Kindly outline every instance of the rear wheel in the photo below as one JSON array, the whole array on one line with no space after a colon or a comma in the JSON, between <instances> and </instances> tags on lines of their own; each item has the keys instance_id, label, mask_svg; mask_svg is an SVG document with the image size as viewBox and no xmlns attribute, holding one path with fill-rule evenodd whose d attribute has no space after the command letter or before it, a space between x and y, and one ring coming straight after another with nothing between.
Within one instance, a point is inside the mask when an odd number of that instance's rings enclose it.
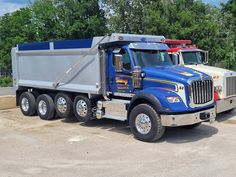
<instances>
[{"instance_id":1,"label":"rear wheel","mask_svg":"<svg viewBox=\"0 0 236 177\"><path fill-rule=\"evenodd\" d=\"M27 116L31 116L35 114L36 110L36 103L35 98L33 94L29 92L25 92L21 94L20 97L19 102L20 100L20 108L23 114Z\"/></svg>"},{"instance_id":2,"label":"rear wheel","mask_svg":"<svg viewBox=\"0 0 236 177\"><path fill-rule=\"evenodd\" d=\"M55 109L53 100L50 96L46 94L44 94L40 95L37 99L37 112L40 118L44 120L52 120L54 117L55 113Z\"/></svg>"},{"instance_id":3,"label":"rear wheel","mask_svg":"<svg viewBox=\"0 0 236 177\"><path fill-rule=\"evenodd\" d=\"M74 101L73 107L74 113L76 117L77 120L83 122L87 122L91 120L92 116L92 106L91 102L86 96L80 95L76 97Z\"/></svg>"},{"instance_id":4,"label":"rear wheel","mask_svg":"<svg viewBox=\"0 0 236 177\"><path fill-rule=\"evenodd\" d=\"M162 126L160 117L154 109L150 105L146 104L141 104L135 107L134 107L130 114L129 121L130 128L132 133L133 133L134 137L142 141L151 142L155 141L161 138L163 135L165 131L165 127Z\"/></svg>"},{"instance_id":5,"label":"rear wheel","mask_svg":"<svg viewBox=\"0 0 236 177\"><path fill-rule=\"evenodd\" d=\"M71 98L68 94L64 93L58 93L55 97L54 102L55 104L55 108L58 116L64 118L71 118L73 115L73 103Z\"/></svg>"}]
</instances>

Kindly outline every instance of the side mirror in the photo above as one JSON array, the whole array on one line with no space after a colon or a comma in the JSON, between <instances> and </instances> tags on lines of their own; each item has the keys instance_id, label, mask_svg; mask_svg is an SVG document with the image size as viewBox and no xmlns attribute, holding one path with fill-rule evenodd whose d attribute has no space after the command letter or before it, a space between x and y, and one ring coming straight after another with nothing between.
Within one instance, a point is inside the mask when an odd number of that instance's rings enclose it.
<instances>
[{"instance_id":1,"label":"side mirror","mask_svg":"<svg viewBox=\"0 0 236 177\"><path fill-rule=\"evenodd\" d=\"M209 52L208 51L204 51L204 57L203 64L208 64L209 56Z\"/></svg>"},{"instance_id":2,"label":"side mirror","mask_svg":"<svg viewBox=\"0 0 236 177\"><path fill-rule=\"evenodd\" d=\"M123 72L122 71L123 66L122 55L118 54L116 54L115 53L114 58L115 64L114 62L115 66L115 71L119 73L119 72Z\"/></svg>"}]
</instances>

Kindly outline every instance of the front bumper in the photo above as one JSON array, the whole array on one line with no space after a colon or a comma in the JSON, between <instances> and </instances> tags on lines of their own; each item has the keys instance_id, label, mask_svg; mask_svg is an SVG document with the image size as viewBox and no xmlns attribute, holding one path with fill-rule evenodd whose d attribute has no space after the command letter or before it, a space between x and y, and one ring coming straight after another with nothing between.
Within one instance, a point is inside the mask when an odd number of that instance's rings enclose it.
<instances>
[{"instance_id":1,"label":"front bumper","mask_svg":"<svg viewBox=\"0 0 236 177\"><path fill-rule=\"evenodd\" d=\"M211 108L203 111L199 111L194 113L190 113L174 115L161 115L161 121L163 126L174 127L188 125L190 125L206 121L214 122L216 115L216 110L215 108Z\"/></svg>"},{"instance_id":2,"label":"front bumper","mask_svg":"<svg viewBox=\"0 0 236 177\"><path fill-rule=\"evenodd\" d=\"M230 110L234 108L236 108L236 95L235 97L231 97L229 98L223 99L216 101L216 113L219 113L224 112L228 110Z\"/></svg>"}]
</instances>

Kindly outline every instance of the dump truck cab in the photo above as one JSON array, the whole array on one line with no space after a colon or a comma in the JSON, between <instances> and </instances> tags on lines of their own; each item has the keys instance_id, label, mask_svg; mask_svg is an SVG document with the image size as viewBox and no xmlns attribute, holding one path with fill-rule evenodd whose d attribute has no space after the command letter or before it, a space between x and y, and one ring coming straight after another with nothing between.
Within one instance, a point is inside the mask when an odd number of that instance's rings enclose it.
<instances>
[{"instance_id":1,"label":"dump truck cab","mask_svg":"<svg viewBox=\"0 0 236 177\"><path fill-rule=\"evenodd\" d=\"M216 107L217 113L228 111L236 108L236 72L221 68L218 67L208 66L208 51L206 51L199 49L194 45L192 45L192 40L166 40L164 43L168 45L170 48L168 52L172 60L175 65L185 66L208 74L213 77L214 83L214 98L216 102Z\"/></svg>"}]
</instances>

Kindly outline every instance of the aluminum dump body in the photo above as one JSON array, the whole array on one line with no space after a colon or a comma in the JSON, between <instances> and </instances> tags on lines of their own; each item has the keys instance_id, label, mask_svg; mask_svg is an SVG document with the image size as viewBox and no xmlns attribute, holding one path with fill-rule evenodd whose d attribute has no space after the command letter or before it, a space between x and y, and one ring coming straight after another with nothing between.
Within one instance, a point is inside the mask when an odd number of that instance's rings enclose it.
<instances>
[{"instance_id":1,"label":"aluminum dump body","mask_svg":"<svg viewBox=\"0 0 236 177\"><path fill-rule=\"evenodd\" d=\"M32 88L51 89L55 89L65 91L99 94L101 88L100 65L98 47L95 46L103 37L96 37L92 39L80 40L66 41L48 42L32 43L20 44L15 48L12 49L12 58L13 72L14 84L16 87L23 86Z\"/></svg>"}]
</instances>

